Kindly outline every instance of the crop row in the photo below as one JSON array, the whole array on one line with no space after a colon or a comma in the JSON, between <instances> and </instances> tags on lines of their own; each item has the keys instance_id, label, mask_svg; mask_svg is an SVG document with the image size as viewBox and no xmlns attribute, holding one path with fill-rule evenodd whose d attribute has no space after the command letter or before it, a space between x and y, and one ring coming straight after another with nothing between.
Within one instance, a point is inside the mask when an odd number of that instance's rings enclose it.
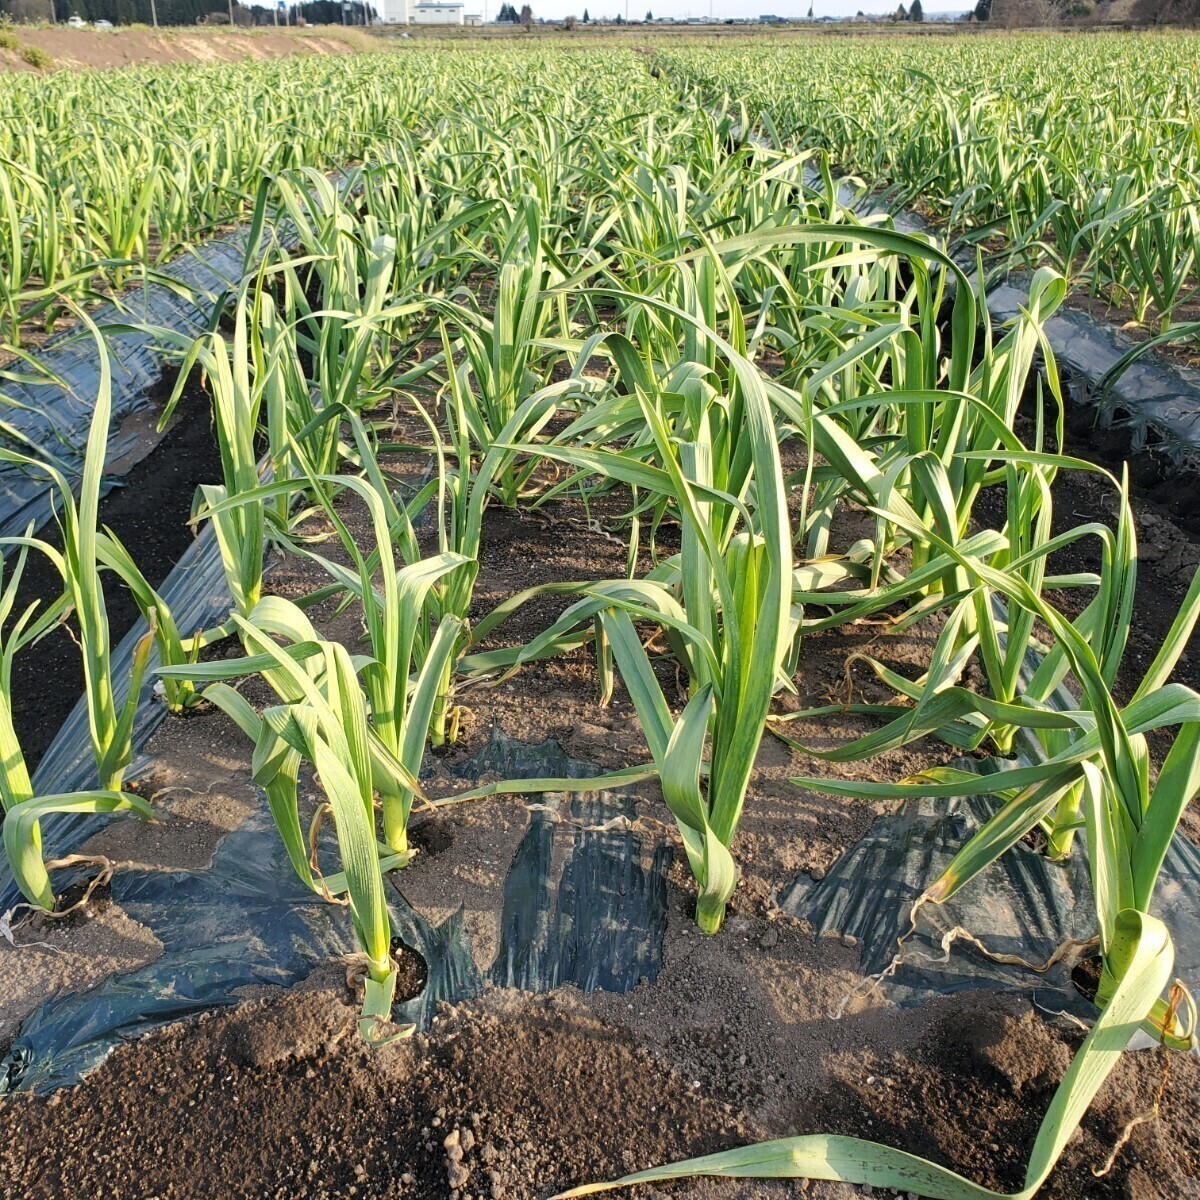
<instances>
[{"instance_id":1,"label":"crop row","mask_svg":"<svg viewBox=\"0 0 1200 1200\"><path fill-rule=\"evenodd\" d=\"M1200 234L1200 137L1193 114L1200 102L1199 38L1191 34L1145 36L1108 34L1068 39L1056 34L961 39L802 39L781 48L773 42L748 42L718 49L689 47L660 51L655 58L671 77L694 88L703 103L744 106L753 122L776 141L828 152L841 169L887 191L894 208L916 206L955 239L981 243L1004 264L1049 263L1076 285L1131 309L1136 319L1167 328L1178 309L1195 301Z\"/></svg>"},{"instance_id":2,"label":"crop row","mask_svg":"<svg viewBox=\"0 0 1200 1200\"><path fill-rule=\"evenodd\" d=\"M251 213L277 173L301 167L329 171L357 160L368 145L418 131L435 142L440 122L465 117L500 127L518 111L540 111L548 122L546 138L553 138L563 83L584 68L577 58L527 52L508 56L452 50L351 56L296 57L247 65L144 67L112 72L60 72L50 76L7 75L0 79L0 314L10 341L18 343L23 322L53 320L66 298L83 299L123 285L216 230ZM587 56L586 71L616 104L615 115L661 104L663 91L629 53L598 52Z\"/></svg>"}]
</instances>

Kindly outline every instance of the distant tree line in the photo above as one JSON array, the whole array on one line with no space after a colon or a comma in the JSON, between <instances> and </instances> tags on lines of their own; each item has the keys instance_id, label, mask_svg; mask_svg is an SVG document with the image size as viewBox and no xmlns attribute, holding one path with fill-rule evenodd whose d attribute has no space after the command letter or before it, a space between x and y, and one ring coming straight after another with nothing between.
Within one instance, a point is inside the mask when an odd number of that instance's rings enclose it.
<instances>
[{"instance_id":1,"label":"distant tree line","mask_svg":"<svg viewBox=\"0 0 1200 1200\"><path fill-rule=\"evenodd\" d=\"M150 0L5 0L0 6L0 10L17 23L48 20L52 9L56 21L64 22L71 16L78 16L88 21L106 20L114 24L152 23ZM159 25L192 25L219 5L221 0L156 0Z\"/></svg>"},{"instance_id":2,"label":"distant tree line","mask_svg":"<svg viewBox=\"0 0 1200 1200\"><path fill-rule=\"evenodd\" d=\"M297 15L310 24L343 24L343 6L340 0L310 0L293 7L293 21ZM353 0L349 9L345 9L344 20L346 24L362 25L370 23L376 14L376 10L372 6ZM263 10L270 16L271 9Z\"/></svg>"},{"instance_id":3,"label":"distant tree line","mask_svg":"<svg viewBox=\"0 0 1200 1200\"><path fill-rule=\"evenodd\" d=\"M1095 16L1103 20L1105 15L1103 4L1093 0L977 0L973 15L975 20L1010 26L1041 26ZM1200 0L1135 0L1129 14L1131 21L1148 24L1180 24L1200 21Z\"/></svg>"},{"instance_id":4,"label":"distant tree line","mask_svg":"<svg viewBox=\"0 0 1200 1200\"><path fill-rule=\"evenodd\" d=\"M151 0L0 0L0 11L18 23L48 20L52 6L55 20L63 23L71 16L78 16L87 21L106 20L115 24L152 24ZM216 23L228 23L228 0L156 0L158 25L167 26L193 25L210 18ZM289 6L287 21L294 25L298 17L313 25L343 23L342 0L309 0ZM240 26L270 26L276 24L276 10L268 5L235 3L233 9L234 22ZM359 0L354 0L344 14L346 24L367 24L376 16L374 7ZM284 23L284 13L279 13L279 23Z\"/></svg>"},{"instance_id":5,"label":"distant tree line","mask_svg":"<svg viewBox=\"0 0 1200 1200\"><path fill-rule=\"evenodd\" d=\"M1200 20L1200 0L1136 0L1130 13L1135 20L1158 24L1185 22L1194 22Z\"/></svg>"},{"instance_id":6,"label":"distant tree line","mask_svg":"<svg viewBox=\"0 0 1200 1200\"><path fill-rule=\"evenodd\" d=\"M533 16L531 7L526 3L519 11L511 4L503 3L495 19L497 23L521 24L528 28L533 24ZM584 21L587 21L586 11Z\"/></svg>"},{"instance_id":7,"label":"distant tree line","mask_svg":"<svg viewBox=\"0 0 1200 1200\"><path fill-rule=\"evenodd\" d=\"M63 21L73 15L92 21L103 19L115 24L152 23L152 14L149 0L55 0L56 20ZM157 18L160 25L190 25L220 6L220 0L156 0Z\"/></svg>"}]
</instances>

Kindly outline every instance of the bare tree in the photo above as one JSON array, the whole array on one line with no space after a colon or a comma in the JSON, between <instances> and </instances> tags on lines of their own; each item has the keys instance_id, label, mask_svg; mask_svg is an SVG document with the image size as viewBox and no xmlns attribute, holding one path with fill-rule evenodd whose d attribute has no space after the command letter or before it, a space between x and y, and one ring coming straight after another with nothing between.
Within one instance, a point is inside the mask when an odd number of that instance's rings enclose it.
<instances>
[{"instance_id":1,"label":"bare tree","mask_svg":"<svg viewBox=\"0 0 1200 1200\"><path fill-rule=\"evenodd\" d=\"M1056 0L994 0L991 9L991 21L1008 27L1027 26L1041 27L1054 24L1061 20L1062 11Z\"/></svg>"},{"instance_id":2,"label":"bare tree","mask_svg":"<svg viewBox=\"0 0 1200 1200\"><path fill-rule=\"evenodd\" d=\"M533 24L533 14L530 5L525 4L520 11L519 21L527 32L531 32Z\"/></svg>"}]
</instances>

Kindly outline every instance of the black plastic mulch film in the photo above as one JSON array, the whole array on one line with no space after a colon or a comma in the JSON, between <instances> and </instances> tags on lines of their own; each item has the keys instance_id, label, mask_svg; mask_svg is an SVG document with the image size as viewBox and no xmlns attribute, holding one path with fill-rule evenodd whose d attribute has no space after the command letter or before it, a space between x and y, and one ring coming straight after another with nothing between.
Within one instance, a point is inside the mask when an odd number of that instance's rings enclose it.
<instances>
[{"instance_id":1,"label":"black plastic mulch film","mask_svg":"<svg viewBox=\"0 0 1200 1200\"><path fill-rule=\"evenodd\" d=\"M144 968L110 979L88 992L53 998L27 1019L0 1066L0 1091L48 1090L73 1083L102 1062L114 1045L183 1016L238 1001L236 990L251 984L289 985L303 979L322 959L356 950L348 911L306 890L295 875L265 804L246 823L223 839L208 869L174 872L122 870L113 875L112 898L132 919L146 925L164 945L161 957ZM600 791L553 797L534 807L504 884L499 946L495 960L486 970L477 965L461 909L434 927L403 896L404 873L390 875L389 903L396 937L423 955L429 978L420 996L396 1006L395 1019L426 1026L438 1002L470 999L490 984L542 992L565 983L625 991L658 975L667 916L667 872L674 850L664 836L653 842L628 828L634 814L631 796ZM597 769L567 757L555 741L529 746L493 730L487 744L456 772L471 782L487 776L588 778Z\"/></svg>"},{"instance_id":2,"label":"black plastic mulch film","mask_svg":"<svg viewBox=\"0 0 1200 1200\"><path fill-rule=\"evenodd\" d=\"M111 883L114 901L161 940L164 952L154 963L82 993L54 997L26 1020L0 1066L0 1091L47 1090L73 1083L101 1063L116 1044L185 1015L236 1002L238 989L252 983L292 984L329 956L354 951L347 912L303 889L290 867L265 804L221 843L209 869L185 872L119 871ZM528 823L504 882L498 951L490 966L476 961L462 909L435 926L403 899L403 873L392 877L391 909L397 937L423 955L429 978L420 996L397 1006L397 1018L426 1026L438 1001L470 998L489 984L544 991L564 983L626 992L661 969L672 845L665 835L634 832L631 794L599 791L548 797L527 806ZM1079 851L1064 868L1019 847L947 905L926 913L902 965L883 986L901 1004L968 986L1031 986L1028 971L1003 966L959 945L946 958L939 940L953 926L964 926L995 951L1046 957L1066 937L1084 937L1094 925L1085 864ZM781 906L820 931L858 938L864 971L878 971L891 960L909 905L991 810L988 799L910 801L877 823L818 883L803 877L781 893ZM54 339L41 359L68 386L32 388L6 419L77 475L98 377L92 344L78 337ZM191 302L164 285L148 284L93 316L98 324L139 321L197 333L207 326L213 301L238 278L246 255L243 237L210 240L166 269L199 297ZM1200 390L1187 375L1152 359L1133 364L1110 400L1146 422L1181 462L1200 450ZM110 464L135 451L141 434L130 419L153 404L149 391L162 378L163 365L144 334L114 337L114 429L109 448ZM1160 890L1160 910L1176 940L1180 975L1200 971L1200 854L1185 838L1176 838ZM214 541L203 532L160 589L185 628L212 624L227 615L228 599ZM1073 311L1053 318L1046 330L1057 357L1072 373L1074 399L1086 399L1124 350L1114 332ZM495 732L463 775L588 777L598 772L551 742L529 747ZM94 783L86 713L80 704L64 725L34 778L39 792L73 790ZM18 532L50 515L50 494L43 481L0 466L0 534ZM81 844L98 824L93 818L44 821L47 854L60 854ZM1036 978L1049 1009L1082 1007L1064 968ZM141 747L166 713L147 682L138 711L134 745ZM1005 284L988 295L994 320L1015 316L1021 289ZM138 625L113 655L116 678L127 678L130 652L145 629ZM20 900L5 865L0 865L0 912ZM898 228L916 229L916 220L896 219Z\"/></svg>"},{"instance_id":3,"label":"black plastic mulch film","mask_svg":"<svg viewBox=\"0 0 1200 1200\"><path fill-rule=\"evenodd\" d=\"M100 377L95 344L88 332L74 329L51 339L37 357L53 381L5 387L5 421L59 466L73 483L79 480ZM95 325L141 324L198 335L207 328L218 299L240 279L248 256L248 232L242 231L208 241L175 259L158 273L179 285L147 280L90 314ZM157 409L153 391L164 376L164 362L151 333L136 331L107 334L112 372L112 413L102 491L120 485L120 467L144 456L145 440L154 438L147 417ZM228 616L229 599L215 538L206 526L158 588L182 629L207 628ZM36 794L64 793L96 785L86 707L81 698L48 749L32 779ZM21 534L31 525L38 530L54 517L54 491L45 475L0 462L0 536ZM41 821L46 855L58 855L79 844L106 819L82 814L56 814ZM163 718L166 709L154 699L152 671L147 673L135 718L133 745L140 749ZM124 701L134 648L148 629L140 619L112 652L112 670L118 702ZM0 913L8 910L21 899L5 863L0 866ZM256 253L272 239L288 247L297 237L288 222L279 222L264 233Z\"/></svg>"},{"instance_id":4,"label":"black plastic mulch film","mask_svg":"<svg viewBox=\"0 0 1200 1200\"><path fill-rule=\"evenodd\" d=\"M1085 940L1094 934L1096 920L1085 852L1081 844L1065 864L1056 864L1031 847L1020 843L945 904L921 906L916 932L907 938L898 969L880 984L890 1000L905 1005L962 989L984 986L1030 989L1039 1006L1049 1011L1072 1011L1085 1018L1092 1009L1071 981L1072 958L1068 955L1040 975L1021 965L1000 962L959 939L948 950L942 940L959 929L980 940L990 954L1013 956L1041 965L1067 940ZM803 875L778 896L783 911L812 923L819 936L853 937L860 946L860 966L867 975L885 971L898 952L898 940L908 929L910 907L999 806L992 796L953 798L922 798L905 801L893 812L878 818L860 842L844 854L818 882ZM1176 836L1165 861L1153 910L1169 927L1176 951L1175 976L1187 980L1200 975L1200 852L1186 836ZM954 767L987 775L1018 764L1000 760L954 759Z\"/></svg>"},{"instance_id":5,"label":"black plastic mulch film","mask_svg":"<svg viewBox=\"0 0 1200 1200\"><path fill-rule=\"evenodd\" d=\"M5 386L5 423L56 462L74 483L80 476L99 378L96 346L90 332L76 328L52 339L37 358L59 381ZM240 278L246 256L245 236L229 236L206 241L200 251L177 258L161 272L177 281L181 290L151 280L123 292L119 304L106 304L91 315L97 326L146 323L197 336L207 328L216 299ZM143 423L132 418L154 408L153 391L164 376L164 363L151 333L132 332L107 335L112 364L112 413L107 462L113 465L133 453L148 435ZM42 474L30 473L11 463L0 463L0 535L21 534L30 523L40 528L52 515L52 495Z\"/></svg>"}]
</instances>

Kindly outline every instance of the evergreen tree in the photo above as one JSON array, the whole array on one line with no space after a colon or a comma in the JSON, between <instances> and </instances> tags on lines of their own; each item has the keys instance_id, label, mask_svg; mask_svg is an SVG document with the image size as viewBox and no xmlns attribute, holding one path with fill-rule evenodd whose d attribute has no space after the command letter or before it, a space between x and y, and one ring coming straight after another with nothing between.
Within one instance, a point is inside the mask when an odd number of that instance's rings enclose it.
<instances>
[{"instance_id":1,"label":"evergreen tree","mask_svg":"<svg viewBox=\"0 0 1200 1200\"><path fill-rule=\"evenodd\" d=\"M923 22L923 12L921 0L912 0L908 19L912 22Z\"/></svg>"},{"instance_id":2,"label":"evergreen tree","mask_svg":"<svg viewBox=\"0 0 1200 1200\"><path fill-rule=\"evenodd\" d=\"M588 24L590 21L588 10L585 8L582 19L582 24ZM982 3L982 0L979 1Z\"/></svg>"},{"instance_id":3,"label":"evergreen tree","mask_svg":"<svg viewBox=\"0 0 1200 1200\"><path fill-rule=\"evenodd\" d=\"M315 25L343 24L342 0L306 0L295 7L294 12L310 24ZM360 0L353 0L351 7L344 15L346 24L360 25L367 23L368 9ZM255 23L268 23L259 20L255 11Z\"/></svg>"}]
</instances>

